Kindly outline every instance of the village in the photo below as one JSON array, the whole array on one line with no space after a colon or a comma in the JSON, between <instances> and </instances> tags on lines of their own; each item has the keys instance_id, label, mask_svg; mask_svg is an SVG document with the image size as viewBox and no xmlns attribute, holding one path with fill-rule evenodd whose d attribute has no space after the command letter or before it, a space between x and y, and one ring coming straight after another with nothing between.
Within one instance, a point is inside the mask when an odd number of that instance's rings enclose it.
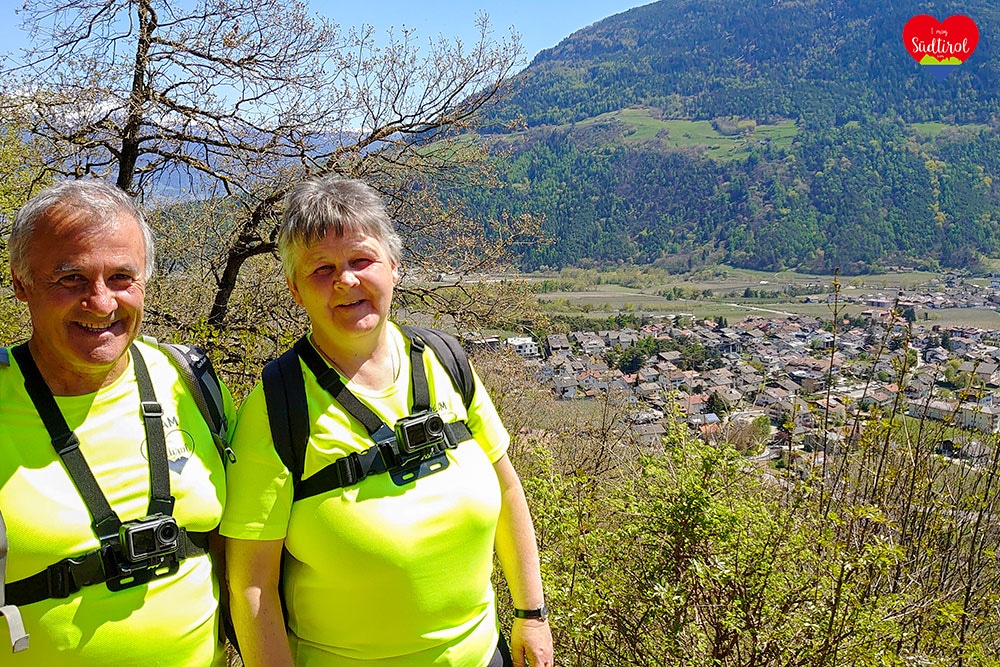
<instances>
[{"instance_id":1,"label":"village","mask_svg":"<svg viewBox=\"0 0 1000 667\"><path fill-rule=\"evenodd\" d=\"M951 284L941 291L885 294L857 291L825 296L826 301L855 306L852 315L840 315L834 328L832 319L800 315L751 315L734 324L682 314L658 315L642 327L548 335L542 342L521 335L504 341L530 366L536 379L560 401L592 400L612 391L633 405L630 427L640 445L656 448L665 432L664 418L682 417L693 433L707 441L727 440L758 460L788 459L793 450L819 456L834 454L849 439L858 435L873 416L919 419L951 430L936 443L939 453L973 465L990 457L989 436L1000 432L1000 331L920 321L918 314L937 308L995 308L1000 281L994 278L989 289L967 284Z\"/></svg>"}]
</instances>

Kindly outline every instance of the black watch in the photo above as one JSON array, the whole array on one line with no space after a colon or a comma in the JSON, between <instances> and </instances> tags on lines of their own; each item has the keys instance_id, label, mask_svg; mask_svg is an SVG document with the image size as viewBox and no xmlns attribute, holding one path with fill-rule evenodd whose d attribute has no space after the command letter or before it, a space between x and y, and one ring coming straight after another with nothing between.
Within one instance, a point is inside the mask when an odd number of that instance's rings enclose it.
<instances>
[{"instance_id":1,"label":"black watch","mask_svg":"<svg viewBox=\"0 0 1000 667\"><path fill-rule=\"evenodd\" d=\"M515 608L514 613L515 618L547 620L549 612L548 607L543 603L541 606L535 609L531 609L527 610Z\"/></svg>"}]
</instances>

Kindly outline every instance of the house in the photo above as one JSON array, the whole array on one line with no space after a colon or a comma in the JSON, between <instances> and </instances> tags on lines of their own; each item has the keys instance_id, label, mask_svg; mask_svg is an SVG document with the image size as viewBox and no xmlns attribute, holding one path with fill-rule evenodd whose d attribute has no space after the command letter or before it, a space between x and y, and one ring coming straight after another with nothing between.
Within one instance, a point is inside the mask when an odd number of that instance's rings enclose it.
<instances>
[{"instance_id":1,"label":"house","mask_svg":"<svg viewBox=\"0 0 1000 667\"><path fill-rule=\"evenodd\" d=\"M655 383L638 383L636 386L636 391L637 395L643 398L649 398L658 395L661 390L660 385Z\"/></svg>"},{"instance_id":2,"label":"house","mask_svg":"<svg viewBox=\"0 0 1000 667\"><path fill-rule=\"evenodd\" d=\"M655 423L635 424L632 428L634 434L639 445L645 447L658 447L661 443L662 438L666 433L665 427L660 423Z\"/></svg>"},{"instance_id":3,"label":"house","mask_svg":"<svg viewBox=\"0 0 1000 667\"><path fill-rule=\"evenodd\" d=\"M571 348L567 334L551 334L546 337L546 343L550 355L570 352Z\"/></svg>"},{"instance_id":4,"label":"house","mask_svg":"<svg viewBox=\"0 0 1000 667\"><path fill-rule=\"evenodd\" d=\"M552 381L553 391L556 398L566 400L575 398L578 390L578 383L575 377L564 377L555 377Z\"/></svg>"},{"instance_id":5,"label":"house","mask_svg":"<svg viewBox=\"0 0 1000 667\"><path fill-rule=\"evenodd\" d=\"M704 393L680 396L678 401L685 415L689 416L705 413L709 396Z\"/></svg>"},{"instance_id":6,"label":"house","mask_svg":"<svg viewBox=\"0 0 1000 667\"><path fill-rule=\"evenodd\" d=\"M997 363L966 360L959 366L958 371L971 374L977 384L995 386L1000 385L1000 367Z\"/></svg>"},{"instance_id":7,"label":"house","mask_svg":"<svg viewBox=\"0 0 1000 667\"><path fill-rule=\"evenodd\" d=\"M506 344L514 350L517 354L523 358L530 359L540 358L540 352L538 344L531 337L512 337L507 339Z\"/></svg>"}]
</instances>

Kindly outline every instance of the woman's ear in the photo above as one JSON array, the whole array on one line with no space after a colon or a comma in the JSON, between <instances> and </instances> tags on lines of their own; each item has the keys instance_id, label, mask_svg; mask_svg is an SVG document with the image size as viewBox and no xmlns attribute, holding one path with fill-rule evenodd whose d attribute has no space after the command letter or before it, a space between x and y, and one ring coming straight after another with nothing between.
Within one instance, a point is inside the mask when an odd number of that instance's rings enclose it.
<instances>
[{"instance_id":1,"label":"woman's ear","mask_svg":"<svg viewBox=\"0 0 1000 667\"><path fill-rule=\"evenodd\" d=\"M285 275L286 282L292 295L294 301L299 305L305 307L300 293L292 277Z\"/></svg>"}]
</instances>

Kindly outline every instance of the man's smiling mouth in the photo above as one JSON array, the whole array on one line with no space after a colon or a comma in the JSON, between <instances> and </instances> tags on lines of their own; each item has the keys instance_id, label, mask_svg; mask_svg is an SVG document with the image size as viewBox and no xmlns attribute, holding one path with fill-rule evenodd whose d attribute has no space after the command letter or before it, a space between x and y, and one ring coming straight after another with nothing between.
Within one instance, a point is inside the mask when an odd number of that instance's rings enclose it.
<instances>
[{"instance_id":1,"label":"man's smiling mouth","mask_svg":"<svg viewBox=\"0 0 1000 667\"><path fill-rule=\"evenodd\" d=\"M117 321L102 325L94 324L90 324L82 322L77 322L76 325L90 332L101 332L109 330L118 322Z\"/></svg>"}]
</instances>

